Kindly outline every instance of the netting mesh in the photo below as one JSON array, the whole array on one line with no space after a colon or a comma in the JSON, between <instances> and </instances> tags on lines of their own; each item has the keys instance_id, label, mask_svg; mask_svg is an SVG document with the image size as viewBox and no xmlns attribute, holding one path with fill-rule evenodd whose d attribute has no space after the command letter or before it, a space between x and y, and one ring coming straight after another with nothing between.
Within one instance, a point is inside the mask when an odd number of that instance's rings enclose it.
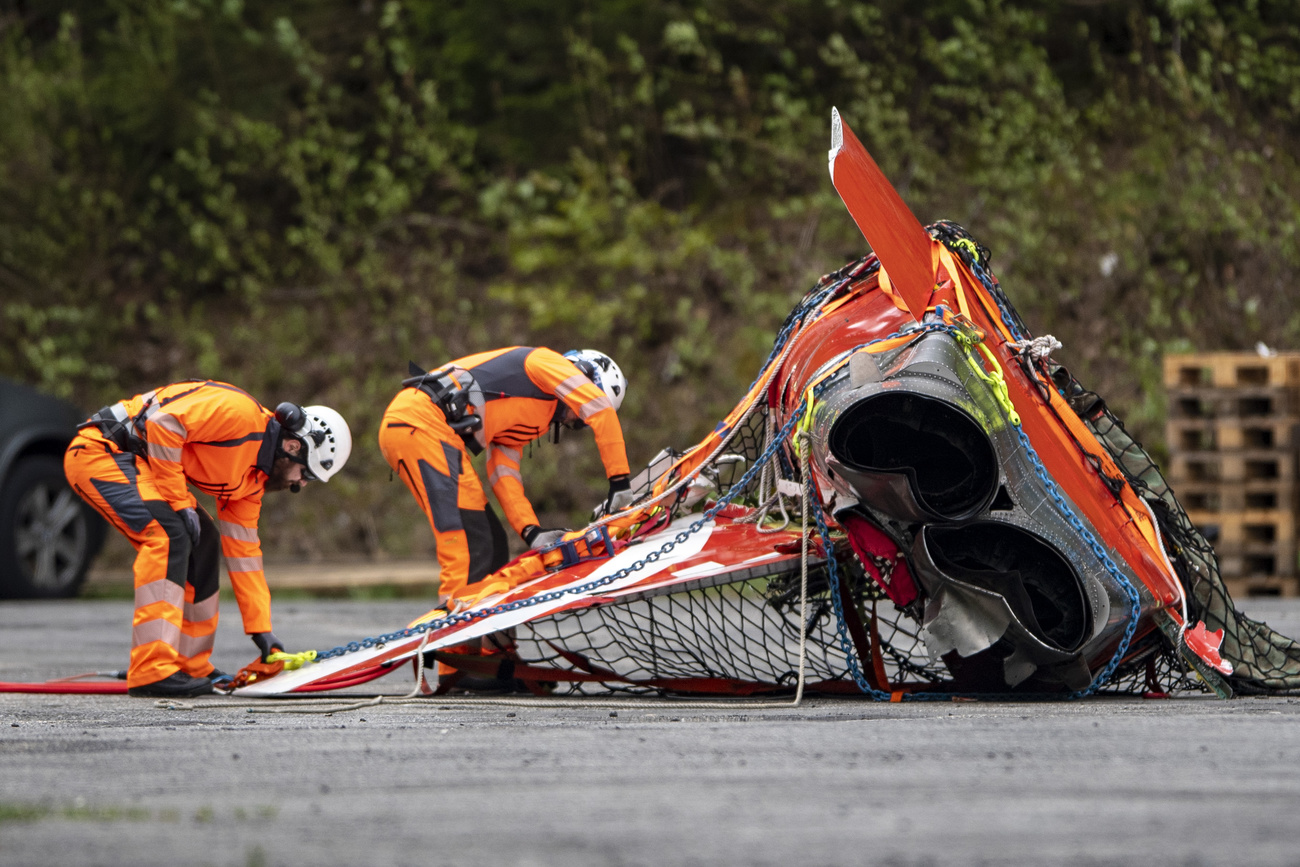
<instances>
[{"instance_id":1,"label":"netting mesh","mask_svg":"<svg viewBox=\"0 0 1300 867\"><path fill-rule=\"evenodd\" d=\"M1300 644L1237 610L1222 580L1216 553L1190 519L1149 454L1128 433L1121 422L1095 393L1088 392L1060 366L1054 366L1053 377L1077 412L1125 473L1126 480L1151 506L1167 545L1169 556L1187 595L1189 623L1203 620L1210 631L1225 630L1220 654L1234 665L1234 674L1229 678L1234 690L1248 695L1300 691ZM1200 682L1191 678L1180 658L1169 651L1171 674L1184 688L1204 688Z\"/></svg>"},{"instance_id":2,"label":"netting mesh","mask_svg":"<svg viewBox=\"0 0 1300 867\"><path fill-rule=\"evenodd\" d=\"M793 688L797 678L800 634L797 587L793 604L781 597L779 578L750 580L651 597L577 612L522 627L517 640L524 660L562 666L566 661L555 648L580 655L590 666L615 673L621 680L566 685L574 694L608 690L640 692L673 688L667 681L722 680L732 685L712 684L714 691L740 690L745 683L758 688ZM835 627L822 581L823 591L809 599L807 678L812 682L844 680L847 676L847 663L834 640ZM711 684L701 681L695 689L705 691Z\"/></svg>"},{"instance_id":3,"label":"netting mesh","mask_svg":"<svg viewBox=\"0 0 1300 867\"><path fill-rule=\"evenodd\" d=\"M618 676L601 682L562 683L556 694L592 694L612 692L740 692L753 693L793 691L798 677L800 630L800 573L793 572L646 597L562 615L521 625L515 640L520 661L566 669L575 664L590 672L610 672ZM883 610L893 606L859 569L850 568L846 583L856 616L866 624L876 615L882 669L889 684L939 684L944 673L929 664L918 633L919 625L895 609L893 618ZM806 682L812 691L857 692L847 658L836 639L837 625L825 567L810 570L806 625L807 635ZM863 647L858 665L872 666L871 649Z\"/></svg>"}]
</instances>

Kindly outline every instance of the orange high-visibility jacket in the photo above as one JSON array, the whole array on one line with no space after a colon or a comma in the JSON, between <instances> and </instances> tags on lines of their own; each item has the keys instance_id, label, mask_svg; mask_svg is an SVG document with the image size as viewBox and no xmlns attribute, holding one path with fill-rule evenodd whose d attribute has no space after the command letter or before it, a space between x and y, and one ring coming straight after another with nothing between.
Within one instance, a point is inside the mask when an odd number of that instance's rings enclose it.
<instances>
[{"instance_id":1,"label":"orange high-visibility jacket","mask_svg":"<svg viewBox=\"0 0 1300 867\"><path fill-rule=\"evenodd\" d=\"M174 510L197 506L186 482L215 497L222 548L246 633L271 632L270 595L265 579L258 527L262 498L274 463L280 428L272 413L240 388L213 380L174 383L121 402L130 417L138 420L131 430L146 443L149 469L159 492Z\"/></svg>"},{"instance_id":2,"label":"orange high-visibility jacket","mask_svg":"<svg viewBox=\"0 0 1300 867\"><path fill-rule=\"evenodd\" d=\"M605 393L563 356L548 348L509 347L460 358L438 369L433 373L450 372L466 387L473 386L482 397L470 406L484 418L482 428L473 435L487 451L488 480L512 527L519 533L527 526L540 523L533 508L525 495L520 472L521 448L546 433L561 400L592 430L608 478L629 473L624 440L617 414Z\"/></svg>"}]
</instances>

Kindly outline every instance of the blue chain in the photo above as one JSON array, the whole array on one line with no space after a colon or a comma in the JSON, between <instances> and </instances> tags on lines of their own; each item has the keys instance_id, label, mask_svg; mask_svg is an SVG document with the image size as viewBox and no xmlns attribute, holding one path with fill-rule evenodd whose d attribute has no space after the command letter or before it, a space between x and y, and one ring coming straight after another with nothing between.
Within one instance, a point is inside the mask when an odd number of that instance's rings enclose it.
<instances>
[{"instance_id":1,"label":"blue chain","mask_svg":"<svg viewBox=\"0 0 1300 867\"><path fill-rule=\"evenodd\" d=\"M872 687L865 677L859 664L858 655L849 634L841 597L836 561L828 529L824 519L824 512L814 494L811 479L804 480L809 489L808 497L814 506L814 512L818 533L827 552L828 582L829 591L837 621L836 626L836 635L847 662L848 669L859 689L865 694L876 700L890 700L890 693Z\"/></svg>"},{"instance_id":2,"label":"blue chain","mask_svg":"<svg viewBox=\"0 0 1300 867\"><path fill-rule=\"evenodd\" d=\"M658 549L649 553L643 558L605 577L574 587L555 590L480 610L473 610L452 614L394 632L349 643L317 654L316 660L329 659L362 650L382 646L390 642L420 635L424 633L560 599L566 595L585 593L628 576L655 562L697 532L746 487L784 441L805 411L805 401L801 401L783 427L738 482L696 521Z\"/></svg>"},{"instance_id":3,"label":"blue chain","mask_svg":"<svg viewBox=\"0 0 1300 867\"><path fill-rule=\"evenodd\" d=\"M1140 597L1132 584L1116 565L1092 533L1074 513L1057 485L1030 444L1027 434L1018 427L1017 431L1021 442L1032 462L1035 472L1048 490L1058 510L1089 547L1094 555L1128 595L1130 603L1130 617L1120 644L1108 664L1086 689L1072 693L1071 698L1081 698L1093 693L1108 681L1126 652L1134 634L1141 615Z\"/></svg>"},{"instance_id":4,"label":"blue chain","mask_svg":"<svg viewBox=\"0 0 1300 867\"><path fill-rule=\"evenodd\" d=\"M1050 476L1023 429L1017 426L1017 434L1033 465L1035 472L1050 494L1057 509L1088 546L1107 571L1124 590L1130 601L1130 617L1120 644L1107 665L1088 687L1070 694L1070 698L1081 698L1093 694L1110 679L1130 645L1141 616L1140 598L1135 587L1119 569L1092 533L1073 512L1054 479ZM996 303L1004 323L1018 341L1029 338L1017 324L1018 318L1011 314L1003 300L1004 296L978 258L972 255L967 264Z\"/></svg>"}]
</instances>

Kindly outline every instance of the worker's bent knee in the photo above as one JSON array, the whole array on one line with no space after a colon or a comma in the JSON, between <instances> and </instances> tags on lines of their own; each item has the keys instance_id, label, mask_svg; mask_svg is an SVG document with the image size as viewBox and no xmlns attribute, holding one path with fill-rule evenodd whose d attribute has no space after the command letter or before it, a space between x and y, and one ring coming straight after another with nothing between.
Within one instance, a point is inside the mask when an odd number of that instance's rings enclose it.
<instances>
[{"instance_id":1,"label":"worker's bent knee","mask_svg":"<svg viewBox=\"0 0 1300 867\"><path fill-rule=\"evenodd\" d=\"M184 586L187 576L191 550L191 539L182 519L166 502L155 500L144 500L146 507L153 518L166 533L168 545L167 560L167 578Z\"/></svg>"}]
</instances>

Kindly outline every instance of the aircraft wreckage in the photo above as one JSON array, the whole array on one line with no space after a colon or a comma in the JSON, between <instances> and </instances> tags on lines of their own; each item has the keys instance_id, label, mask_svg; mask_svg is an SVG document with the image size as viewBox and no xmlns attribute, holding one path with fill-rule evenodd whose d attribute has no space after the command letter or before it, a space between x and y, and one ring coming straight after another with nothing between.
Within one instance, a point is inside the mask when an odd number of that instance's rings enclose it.
<instances>
[{"instance_id":1,"label":"aircraft wreckage","mask_svg":"<svg viewBox=\"0 0 1300 867\"><path fill-rule=\"evenodd\" d=\"M875 253L822 278L790 313L751 389L709 436L683 454L665 449L636 480L642 497L624 513L605 515L549 550L527 553L404 629L327 651L299 669L245 674L237 695L263 696L339 689L413 665L426 694L438 688L426 674L440 664L466 676L502 678L538 694L649 693L688 695L763 695L808 690L895 700L949 698L955 695L1079 697L1095 693L1275 693L1300 688L1300 645L1237 613L1220 580L1214 552L1188 519L1155 465L1104 403L1050 356L1059 342L1030 335L990 269L988 252L952 222L921 226L836 111L828 164L833 184Z\"/></svg>"}]
</instances>

